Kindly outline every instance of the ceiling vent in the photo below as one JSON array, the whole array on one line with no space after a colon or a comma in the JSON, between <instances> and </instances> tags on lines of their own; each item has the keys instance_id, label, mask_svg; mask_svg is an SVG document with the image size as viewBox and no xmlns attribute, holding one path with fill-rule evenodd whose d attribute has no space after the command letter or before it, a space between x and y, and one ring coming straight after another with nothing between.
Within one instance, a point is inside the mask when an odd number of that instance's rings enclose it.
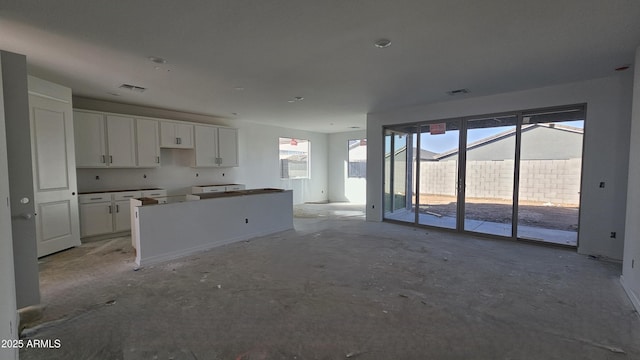
<instances>
[{"instance_id":1,"label":"ceiling vent","mask_svg":"<svg viewBox=\"0 0 640 360\"><path fill-rule=\"evenodd\" d=\"M447 94L452 96L455 95L466 94L470 92L468 89L464 88L463 89L459 89L455 90L447 91Z\"/></svg>"},{"instance_id":2,"label":"ceiling vent","mask_svg":"<svg viewBox=\"0 0 640 360\"><path fill-rule=\"evenodd\" d=\"M127 84L122 84L119 88L135 92L137 92L141 93L145 91L146 89L146 88L138 86Z\"/></svg>"}]
</instances>

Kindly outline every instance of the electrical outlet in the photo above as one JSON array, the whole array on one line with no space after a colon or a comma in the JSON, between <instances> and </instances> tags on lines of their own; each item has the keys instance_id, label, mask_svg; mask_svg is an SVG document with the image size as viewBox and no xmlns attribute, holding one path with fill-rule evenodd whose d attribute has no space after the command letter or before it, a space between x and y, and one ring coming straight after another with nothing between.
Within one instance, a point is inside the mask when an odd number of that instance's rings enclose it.
<instances>
[{"instance_id":1,"label":"electrical outlet","mask_svg":"<svg viewBox=\"0 0 640 360\"><path fill-rule=\"evenodd\" d=\"M100 176L96 175L95 178L95 180L100 180Z\"/></svg>"},{"instance_id":2,"label":"electrical outlet","mask_svg":"<svg viewBox=\"0 0 640 360\"><path fill-rule=\"evenodd\" d=\"M605 182L600 182L599 185L600 188L605 188Z\"/></svg>"},{"instance_id":3,"label":"electrical outlet","mask_svg":"<svg viewBox=\"0 0 640 360\"><path fill-rule=\"evenodd\" d=\"M610 235L611 238L616 238L616 232L611 232Z\"/></svg>"}]
</instances>

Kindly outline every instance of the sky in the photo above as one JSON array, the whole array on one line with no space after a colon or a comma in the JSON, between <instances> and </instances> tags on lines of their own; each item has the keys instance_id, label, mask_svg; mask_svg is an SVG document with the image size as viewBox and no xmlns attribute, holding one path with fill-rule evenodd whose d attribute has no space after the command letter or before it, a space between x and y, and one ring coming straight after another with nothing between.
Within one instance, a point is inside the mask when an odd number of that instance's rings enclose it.
<instances>
[{"instance_id":1,"label":"sky","mask_svg":"<svg viewBox=\"0 0 640 360\"><path fill-rule=\"evenodd\" d=\"M437 153L441 153L453 149L457 149L459 138L459 130L448 131L444 134L432 135L429 133L423 133L421 136L421 148L430 151ZM468 132L468 136L467 143L471 143L490 136L515 128L515 126L505 126L503 127L486 128L478 129L473 129ZM584 127L584 122L582 121L557 122L557 124L582 128Z\"/></svg>"}]
</instances>

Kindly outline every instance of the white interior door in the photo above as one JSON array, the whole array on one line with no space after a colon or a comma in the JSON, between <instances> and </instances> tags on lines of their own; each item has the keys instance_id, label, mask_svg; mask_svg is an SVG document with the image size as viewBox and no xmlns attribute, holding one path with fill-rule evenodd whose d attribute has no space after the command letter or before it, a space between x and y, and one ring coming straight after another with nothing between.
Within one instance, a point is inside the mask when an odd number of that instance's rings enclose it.
<instances>
[{"instance_id":1,"label":"white interior door","mask_svg":"<svg viewBox=\"0 0 640 360\"><path fill-rule=\"evenodd\" d=\"M36 230L38 258L61 250L80 245L80 240L76 177L72 111L71 102L57 99L30 92L29 100L32 142L34 191L36 212Z\"/></svg>"}]
</instances>

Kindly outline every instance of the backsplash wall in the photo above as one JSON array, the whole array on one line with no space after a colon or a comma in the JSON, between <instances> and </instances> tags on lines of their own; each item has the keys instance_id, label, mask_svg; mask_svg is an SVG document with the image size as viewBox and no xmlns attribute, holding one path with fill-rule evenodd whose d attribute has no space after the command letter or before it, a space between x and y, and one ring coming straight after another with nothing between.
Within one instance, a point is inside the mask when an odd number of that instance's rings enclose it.
<instances>
[{"instance_id":1,"label":"backsplash wall","mask_svg":"<svg viewBox=\"0 0 640 360\"><path fill-rule=\"evenodd\" d=\"M161 149L161 166L157 168L105 168L93 169L81 168L77 169L78 192L85 192L111 190L121 190L141 188L160 188L167 189L169 195L181 195L191 192L191 186L230 183L237 183L236 176L237 168L192 168L191 164L194 155L193 150L173 149Z\"/></svg>"}]
</instances>

